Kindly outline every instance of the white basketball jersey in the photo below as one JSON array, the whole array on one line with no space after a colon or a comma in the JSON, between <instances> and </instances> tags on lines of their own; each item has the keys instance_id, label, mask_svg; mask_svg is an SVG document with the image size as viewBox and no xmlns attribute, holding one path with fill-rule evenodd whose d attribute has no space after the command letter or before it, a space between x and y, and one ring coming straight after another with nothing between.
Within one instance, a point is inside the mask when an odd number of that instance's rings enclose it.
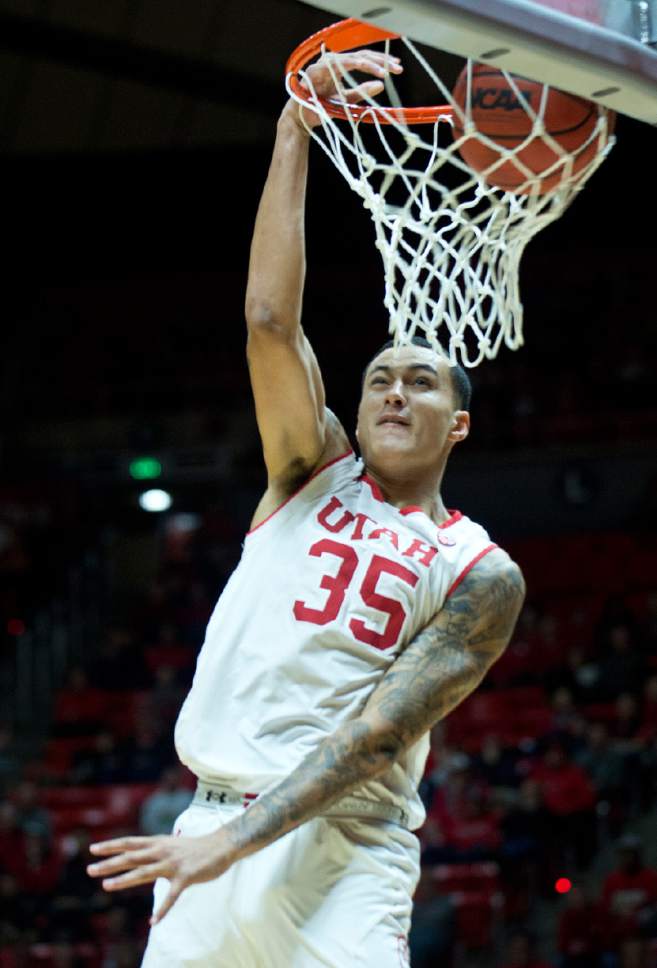
<instances>
[{"instance_id":1,"label":"white basketball jersey","mask_svg":"<svg viewBox=\"0 0 657 968\"><path fill-rule=\"evenodd\" d=\"M359 712L389 666L443 605L446 598L478 560L495 547L484 529L456 511L439 527L418 507L396 508L386 502L376 484L363 473L363 466L351 451L322 468L284 504L246 536L241 560L221 595L209 623L190 692L182 708L176 727L176 747L181 760L203 781L228 784L240 791L266 792L287 776L322 740ZM360 796L397 805L408 815L410 828L421 826L425 813L417 792L429 747L428 735L412 747L385 775L353 792Z\"/></svg>"}]
</instances>

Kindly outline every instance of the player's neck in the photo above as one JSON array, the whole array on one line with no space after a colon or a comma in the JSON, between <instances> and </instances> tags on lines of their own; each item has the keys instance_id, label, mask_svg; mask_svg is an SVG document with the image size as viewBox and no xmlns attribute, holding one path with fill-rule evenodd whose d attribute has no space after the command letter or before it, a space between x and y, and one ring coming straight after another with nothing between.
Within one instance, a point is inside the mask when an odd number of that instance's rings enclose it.
<instances>
[{"instance_id":1,"label":"player's neck","mask_svg":"<svg viewBox=\"0 0 657 968\"><path fill-rule=\"evenodd\" d=\"M437 524L441 524L449 518L449 513L445 507L440 492L442 477L442 470L438 474L433 472L421 480L415 479L400 479L368 466L366 470L367 476L377 484L386 502L399 509L411 506L420 508Z\"/></svg>"}]
</instances>

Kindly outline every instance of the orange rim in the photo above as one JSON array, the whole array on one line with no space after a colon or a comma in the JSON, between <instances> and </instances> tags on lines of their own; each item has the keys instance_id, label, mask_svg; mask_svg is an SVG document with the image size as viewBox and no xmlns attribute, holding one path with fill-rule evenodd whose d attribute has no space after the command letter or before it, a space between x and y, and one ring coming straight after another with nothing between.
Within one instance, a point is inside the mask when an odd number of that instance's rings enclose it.
<instances>
[{"instance_id":1,"label":"orange rim","mask_svg":"<svg viewBox=\"0 0 657 968\"><path fill-rule=\"evenodd\" d=\"M338 53L390 39L398 39L399 35L353 18L349 18L331 25L310 36L293 51L286 64L286 75L289 79L289 87L296 97L306 102L312 107L313 98L302 84L298 74L325 49ZM391 123L395 121L409 125L431 123L442 117L452 117L454 111L450 105L426 106L410 108L374 107L370 105L349 105L346 110L342 103L331 99L317 98L329 115L335 118L359 120L369 123Z\"/></svg>"}]
</instances>

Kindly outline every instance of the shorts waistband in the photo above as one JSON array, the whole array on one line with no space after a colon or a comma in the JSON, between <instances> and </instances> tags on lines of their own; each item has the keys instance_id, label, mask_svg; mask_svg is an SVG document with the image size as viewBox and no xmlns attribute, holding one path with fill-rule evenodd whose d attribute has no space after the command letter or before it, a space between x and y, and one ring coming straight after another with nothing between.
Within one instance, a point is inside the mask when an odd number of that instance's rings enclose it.
<instances>
[{"instance_id":1,"label":"shorts waistband","mask_svg":"<svg viewBox=\"0 0 657 968\"><path fill-rule=\"evenodd\" d=\"M395 805L353 796L346 796L322 812L321 816L334 817L375 819L395 823L408 829L409 817L403 809ZM246 808L258 798L259 794L240 792L230 787L218 784L210 784L199 780L193 800L194 804L198 806L227 805L239 805Z\"/></svg>"}]
</instances>

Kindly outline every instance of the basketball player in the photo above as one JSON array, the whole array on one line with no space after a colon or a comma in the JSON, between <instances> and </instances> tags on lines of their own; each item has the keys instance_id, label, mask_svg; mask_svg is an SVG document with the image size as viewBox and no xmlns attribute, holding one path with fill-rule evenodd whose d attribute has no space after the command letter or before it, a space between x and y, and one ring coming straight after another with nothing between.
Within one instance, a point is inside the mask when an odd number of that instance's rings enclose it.
<instances>
[{"instance_id":1,"label":"basketball player","mask_svg":"<svg viewBox=\"0 0 657 968\"><path fill-rule=\"evenodd\" d=\"M406 942L419 863L416 829L425 817L417 791L428 750L428 730L473 691L509 641L525 592L519 569L477 524L444 506L439 489L449 452L467 436L469 383L462 369L449 367L429 346L384 347L366 367L356 433L363 461L357 459L339 422L325 406L323 384L316 359L300 324L304 269L303 219L310 125L317 117L289 102L279 121L275 148L254 231L246 305L249 364L269 486L256 510L241 560L211 616L192 687L175 728L180 759L200 778L194 802L176 822L173 836L121 838L92 846L99 861L88 868L109 892L155 881L155 912L144 964L151 968L199 966L234 968L396 968L408 964ZM385 71L400 72L397 59L365 50L335 57L336 66L373 75L353 96L379 93ZM317 91L329 96L334 88L325 60L310 68Z\"/></svg>"}]
</instances>

